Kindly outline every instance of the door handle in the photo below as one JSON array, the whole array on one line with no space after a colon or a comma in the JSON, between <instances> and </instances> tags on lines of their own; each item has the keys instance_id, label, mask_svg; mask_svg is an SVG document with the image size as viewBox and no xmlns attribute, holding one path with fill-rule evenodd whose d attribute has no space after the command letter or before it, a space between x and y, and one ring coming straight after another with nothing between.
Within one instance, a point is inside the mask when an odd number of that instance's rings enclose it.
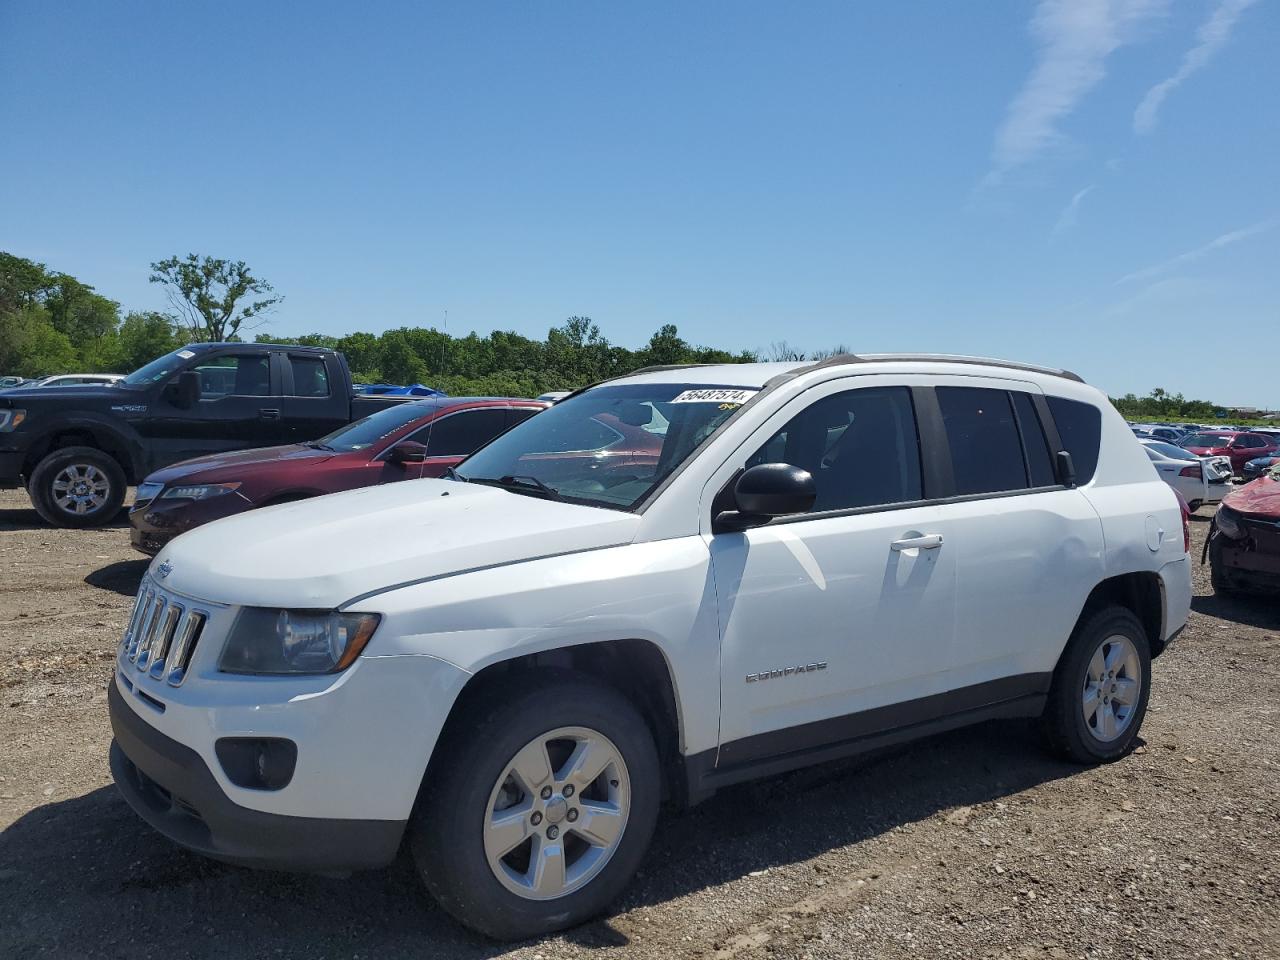
<instances>
[{"instance_id":1,"label":"door handle","mask_svg":"<svg viewBox=\"0 0 1280 960\"><path fill-rule=\"evenodd\" d=\"M942 534L930 534L914 537L910 537L893 541L890 545L894 551L900 551L912 549L921 549L930 550L939 548L943 542Z\"/></svg>"},{"instance_id":2,"label":"door handle","mask_svg":"<svg viewBox=\"0 0 1280 960\"><path fill-rule=\"evenodd\" d=\"M281 416L281 410L274 408L264 408L259 410L259 415L260 419L269 421L274 420L279 420Z\"/></svg>"}]
</instances>

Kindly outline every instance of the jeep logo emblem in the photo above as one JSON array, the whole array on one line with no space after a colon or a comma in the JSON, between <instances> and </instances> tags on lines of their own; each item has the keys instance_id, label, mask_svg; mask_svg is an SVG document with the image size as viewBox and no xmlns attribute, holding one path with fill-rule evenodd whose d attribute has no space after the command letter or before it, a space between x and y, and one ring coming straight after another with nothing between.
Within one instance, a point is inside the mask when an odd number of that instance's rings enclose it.
<instances>
[{"instance_id":1,"label":"jeep logo emblem","mask_svg":"<svg viewBox=\"0 0 1280 960\"><path fill-rule=\"evenodd\" d=\"M173 566L169 560L165 560L157 567L156 572L158 579L164 580L172 572Z\"/></svg>"}]
</instances>

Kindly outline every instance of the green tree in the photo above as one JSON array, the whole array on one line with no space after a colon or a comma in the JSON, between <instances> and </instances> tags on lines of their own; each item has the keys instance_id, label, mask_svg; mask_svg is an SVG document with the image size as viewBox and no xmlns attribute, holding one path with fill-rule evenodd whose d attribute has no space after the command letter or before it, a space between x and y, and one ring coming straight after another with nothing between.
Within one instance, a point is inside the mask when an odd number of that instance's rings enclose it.
<instances>
[{"instance_id":1,"label":"green tree","mask_svg":"<svg viewBox=\"0 0 1280 960\"><path fill-rule=\"evenodd\" d=\"M46 285L42 293L42 301L47 309L51 325L66 336L72 344L87 344L96 339L112 335L119 321L119 305L94 291L92 287L67 274L57 273L48 276Z\"/></svg>"},{"instance_id":2,"label":"green tree","mask_svg":"<svg viewBox=\"0 0 1280 960\"><path fill-rule=\"evenodd\" d=\"M181 321L196 339L217 342L236 339L243 325L256 326L265 321L264 315L282 301L268 282L254 276L246 263L189 254L183 260L175 256L151 264L151 282L162 284ZM261 297L246 302L248 296Z\"/></svg>"},{"instance_id":3,"label":"green tree","mask_svg":"<svg viewBox=\"0 0 1280 960\"><path fill-rule=\"evenodd\" d=\"M184 344L185 338L181 336L174 318L167 314L153 311L141 312L130 312L121 323L117 336L122 372L132 372L150 361Z\"/></svg>"}]
</instances>

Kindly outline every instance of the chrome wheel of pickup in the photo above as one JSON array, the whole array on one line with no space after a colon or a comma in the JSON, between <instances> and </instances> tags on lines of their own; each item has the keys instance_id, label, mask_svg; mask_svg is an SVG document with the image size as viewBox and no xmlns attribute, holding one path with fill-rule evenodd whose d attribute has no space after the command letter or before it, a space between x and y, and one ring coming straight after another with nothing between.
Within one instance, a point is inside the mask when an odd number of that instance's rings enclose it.
<instances>
[{"instance_id":1,"label":"chrome wheel of pickup","mask_svg":"<svg viewBox=\"0 0 1280 960\"><path fill-rule=\"evenodd\" d=\"M1096 649L1087 666L1081 704L1086 727L1095 738L1104 742L1113 741L1124 733L1131 722L1140 699L1143 676L1141 662L1136 647L1128 637L1117 634L1106 637Z\"/></svg>"},{"instance_id":2,"label":"chrome wheel of pickup","mask_svg":"<svg viewBox=\"0 0 1280 960\"><path fill-rule=\"evenodd\" d=\"M549 900L570 894L590 882L608 863L623 837L630 809L631 787L627 767L618 748L602 733L583 727L561 727L533 739L512 758L490 793L484 829L484 849L491 870L506 889L529 900Z\"/></svg>"},{"instance_id":3,"label":"chrome wheel of pickup","mask_svg":"<svg viewBox=\"0 0 1280 960\"><path fill-rule=\"evenodd\" d=\"M50 488L53 501L58 508L70 514L83 515L94 513L106 506L112 492L109 478L92 463L70 463L55 475Z\"/></svg>"}]
</instances>

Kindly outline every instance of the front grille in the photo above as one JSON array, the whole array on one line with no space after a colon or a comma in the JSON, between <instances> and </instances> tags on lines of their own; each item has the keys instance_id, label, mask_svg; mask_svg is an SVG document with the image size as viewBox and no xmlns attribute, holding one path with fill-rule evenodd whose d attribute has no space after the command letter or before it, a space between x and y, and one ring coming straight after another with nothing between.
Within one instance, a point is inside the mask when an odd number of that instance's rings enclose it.
<instances>
[{"instance_id":1,"label":"front grille","mask_svg":"<svg viewBox=\"0 0 1280 960\"><path fill-rule=\"evenodd\" d=\"M195 609L181 600L171 596L145 579L140 588L132 615L120 646L121 659L134 667L139 673L157 681L162 680L172 686L179 686L183 681L208 617L207 611Z\"/></svg>"}]
</instances>

